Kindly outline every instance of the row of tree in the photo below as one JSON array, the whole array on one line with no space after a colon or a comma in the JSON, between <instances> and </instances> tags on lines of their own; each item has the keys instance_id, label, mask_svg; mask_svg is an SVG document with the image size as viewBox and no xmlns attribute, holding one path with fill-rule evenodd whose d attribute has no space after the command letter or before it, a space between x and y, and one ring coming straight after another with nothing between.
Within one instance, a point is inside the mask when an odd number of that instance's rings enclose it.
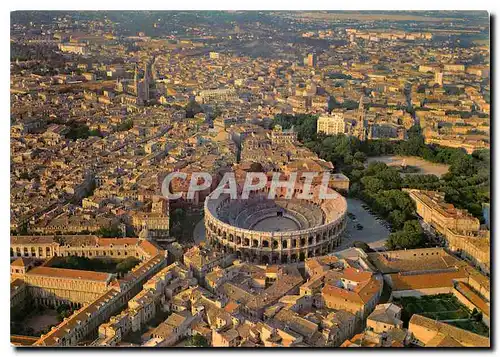
<instances>
[{"instance_id":1,"label":"row of tree","mask_svg":"<svg viewBox=\"0 0 500 357\"><path fill-rule=\"evenodd\" d=\"M117 260L96 258L91 259L86 257L72 256L68 257L60 257L57 261L52 264L52 267L58 268L93 271L113 273L122 274L122 275L128 272L140 262L136 257L128 257L117 262Z\"/></svg>"},{"instance_id":2,"label":"row of tree","mask_svg":"<svg viewBox=\"0 0 500 357\"><path fill-rule=\"evenodd\" d=\"M449 172L440 178L433 175L413 175L405 176L401 187L438 190L445 193L445 200L460 208L468 209L473 215L482 220L482 204L490 202L490 150L479 150L469 155L464 149L456 148L442 147L438 145L426 145L420 128L417 124L409 130L407 140L401 141L387 140L383 139L360 142L357 138L344 135L328 136L316 132L317 116L309 115L279 115L274 120L275 124L279 124L284 128L289 128L293 126L298 133L299 140L303 142L305 146L317 153L319 157L333 163L337 170L342 172L355 182L360 178L367 157L388 155L415 156L434 163L440 163L449 165Z\"/></svg>"},{"instance_id":3,"label":"row of tree","mask_svg":"<svg viewBox=\"0 0 500 357\"><path fill-rule=\"evenodd\" d=\"M425 236L418 222L413 202L401 188L411 188L437 190L445 193L445 200L467 210L482 220L482 203L490 202L489 177L490 155L489 150L478 151L470 155L461 149L444 147L436 145L426 145L420 127L415 125L408 132L408 139L404 141L383 140L369 140L361 142L356 138L342 134L329 136L316 132L317 116L311 115L277 115L274 120L274 124L280 124L284 129L294 127L299 139L306 147L317 153L319 157L333 163L336 169L349 177L351 186L349 194L366 202L374 212L388 221L391 225L393 232L388 239L387 246L391 249L416 248L425 244ZM389 167L383 163L377 162L365 165L367 158L385 155L417 156L429 161L449 165L449 172L440 178L434 175L408 175L401 177L399 169Z\"/></svg>"}]
</instances>

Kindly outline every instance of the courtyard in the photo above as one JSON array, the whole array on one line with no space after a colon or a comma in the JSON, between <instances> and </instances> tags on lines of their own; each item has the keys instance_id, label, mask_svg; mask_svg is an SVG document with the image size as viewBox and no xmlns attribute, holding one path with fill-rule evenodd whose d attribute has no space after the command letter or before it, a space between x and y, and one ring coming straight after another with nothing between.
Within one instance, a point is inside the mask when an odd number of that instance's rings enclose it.
<instances>
[{"instance_id":1,"label":"courtyard","mask_svg":"<svg viewBox=\"0 0 500 357\"><path fill-rule=\"evenodd\" d=\"M124 259L98 258L91 258L76 256L68 256L66 257L60 257L54 258L49 266L56 268L71 269L92 271L108 273L113 273L121 275L124 275L134 267L140 263L140 260L131 256Z\"/></svg>"},{"instance_id":2,"label":"courtyard","mask_svg":"<svg viewBox=\"0 0 500 357\"><path fill-rule=\"evenodd\" d=\"M33 329L35 335L41 335L42 332L49 330L53 326L58 325L60 321L59 319L59 315L57 311L53 309L46 309L38 313L33 315L27 318L24 323L29 326Z\"/></svg>"},{"instance_id":3,"label":"courtyard","mask_svg":"<svg viewBox=\"0 0 500 357\"><path fill-rule=\"evenodd\" d=\"M403 307L402 316L403 326L408 328L408 322L413 314L418 314L426 317L453 325L470 331L479 334L487 336L490 330L481 321L477 321L471 316L471 312L462 304L458 300L453 294L439 294L419 297L407 297L395 298L393 302Z\"/></svg>"},{"instance_id":4,"label":"courtyard","mask_svg":"<svg viewBox=\"0 0 500 357\"><path fill-rule=\"evenodd\" d=\"M61 305L56 309L31 302L25 306L25 308L13 314L11 313L11 334L17 335L38 336L48 332L52 327L57 325L66 317L72 314L74 310L66 304Z\"/></svg>"}]
</instances>

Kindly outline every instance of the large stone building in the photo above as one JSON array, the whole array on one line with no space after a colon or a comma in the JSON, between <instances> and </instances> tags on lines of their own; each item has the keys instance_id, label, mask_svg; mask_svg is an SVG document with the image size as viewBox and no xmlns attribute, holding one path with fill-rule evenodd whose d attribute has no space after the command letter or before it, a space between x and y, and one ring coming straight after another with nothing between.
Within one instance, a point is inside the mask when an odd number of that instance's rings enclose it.
<instances>
[{"instance_id":1,"label":"large stone building","mask_svg":"<svg viewBox=\"0 0 500 357\"><path fill-rule=\"evenodd\" d=\"M317 133L323 133L327 135L331 135L344 134L345 132L345 123L344 118L342 113L333 113L330 115L323 115L318 118L317 125Z\"/></svg>"},{"instance_id":2,"label":"large stone building","mask_svg":"<svg viewBox=\"0 0 500 357\"><path fill-rule=\"evenodd\" d=\"M406 189L406 190L415 203L417 212L422 218L427 223L443 236L449 248L453 251L459 253L465 258L470 260L484 272L489 273L490 269L490 235L488 230L481 230L479 220L473 216L466 210L458 209L444 201L444 194L434 191L425 191L413 189Z\"/></svg>"},{"instance_id":3,"label":"large stone building","mask_svg":"<svg viewBox=\"0 0 500 357\"><path fill-rule=\"evenodd\" d=\"M91 344L94 346L115 346L120 343L123 337L130 333L139 331L160 312L170 312L175 309L170 302L174 294L181 290L196 285L197 280L193 278L192 272L180 263L176 262L162 269L152 277L146 281L141 291L128 301L128 307L119 314L111 317L109 321L104 323L99 326L99 337ZM157 341L157 345L169 345L172 336L167 336L161 325L151 333L153 339ZM185 330L178 334L172 334L179 338ZM163 331L162 338L160 338L160 331ZM167 318L166 324L171 323ZM178 340L174 338L174 343Z\"/></svg>"},{"instance_id":4,"label":"large stone building","mask_svg":"<svg viewBox=\"0 0 500 357\"><path fill-rule=\"evenodd\" d=\"M43 266L39 266L28 271L22 278L29 287L30 295L37 303L48 306L57 305L64 303L74 306L81 306L96 299L110 288L115 277L112 274L80 270L55 268Z\"/></svg>"},{"instance_id":5,"label":"large stone building","mask_svg":"<svg viewBox=\"0 0 500 357\"><path fill-rule=\"evenodd\" d=\"M98 326L126 304L130 299L140 291L143 282L163 267L166 262L167 253L150 241L133 238L98 238L94 236L19 236L11 238L11 257L30 257L35 260L50 259L54 257L75 256L93 258L113 258L117 259L135 257L143 261L121 278L111 274L79 270L54 268L42 265L31 269L24 264L12 264L16 278L11 284L11 306L20 306L29 298L37 304L54 307L63 304L68 304L79 309L36 341L34 346L76 346L79 341L96 333Z\"/></svg>"},{"instance_id":6,"label":"large stone building","mask_svg":"<svg viewBox=\"0 0 500 357\"><path fill-rule=\"evenodd\" d=\"M281 126L277 125L271 133L271 142L273 145L294 144L297 142L297 133L295 132L293 127L289 129L283 129Z\"/></svg>"},{"instance_id":7,"label":"large stone building","mask_svg":"<svg viewBox=\"0 0 500 357\"><path fill-rule=\"evenodd\" d=\"M198 246L194 246L186 251L183 256L184 264L192 270L197 279L204 279L206 274L216 267L220 267L224 268L231 264L235 256L231 254L225 254L221 252L211 250Z\"/></svg>"},{"instance_id":8,"label":"large stone building","mask_svg":"<svg viewBox=\"0 0 500 357\"><path fill-rule=\"evenodd\" d=\"M278 192L279 198L275 200L267 199L268 185L261 192L257 192L247 200L232 200L228 194L223 194L216 199L209 196L205 202L205 223L207 242L220 251L234 254L239 258L247 261L260 262L267 264L300 262L309 257L323 255L333 251L335 247L339 246L346 226L347 202L341 195L336 194L334 199L321 199L319 193L319 186L314 187L312 198L308 200L292 198L291 200L283 199L286 192ZM295 188L296 194L301 188Z\"/></svg>"},{"instance_id":9,"label":"large stone building","mask_svg":"<svg viewBox=\"0 0 500 357\"><path fill-rule=\"evenodd\" d=\"M219 102L229 101L236 100L238 96L234 88L222 88L220 89L202 90L196 98L196 100L202 103Z\"/></svg>"},{"instance_id":10,"label":"large stone building","mask_svg":"<svg viewBox=\"0 0 500 357\"><path fill-rule=\"evenodd\" d=\"M465 210L458 209L444 201L444 194L434 191L424 191L413 189L408 189L407 191L411 198L415 201L417 213L422 217L424 221L430 224L443 235L448 228L456 231L478 231L480 226L479 220Z\"/></svg>"},{"instance_id":11,"label":"large stone building","mask_svg":"<svg viewBox=\"0 0 500 357\"><path fill-rule=\"evenodd\" d=\"M457 258L442 248L424 248L405 250L367 253L362 253L363 265L369 266L371 270L383 274L384 281L391 289L391 296L395 298L411 296L417 297L440 294L453 294L458 300L472 311L474 308L482 312L482 322L489 327L490 321L490 282L488 278L466 262Z\"/></svg>"},{"instance_id":12,"label":"large stone building","mask_svg":"<svg viewBox=\"0 0 500 357\"><path fill-rule=\"evenodd\" d=\"M367 328L377 333L381 333L390 331L392 329L401 329L403 326L403 322L401 319L401 307L391 303L377 305L373 312L368 316L367 321Z\"/></svg>"},{"instance_id":13,"label":"large stone building","mask_svg":"<svg viewBox=\"0 0 500 357\"><path fill-rule=\"evenodd\" d=\"M89 49L87 45L83 43L59 43L58 46L59 50L63 52L85 55L89 53Z\"/></svg>"}]
</instances>

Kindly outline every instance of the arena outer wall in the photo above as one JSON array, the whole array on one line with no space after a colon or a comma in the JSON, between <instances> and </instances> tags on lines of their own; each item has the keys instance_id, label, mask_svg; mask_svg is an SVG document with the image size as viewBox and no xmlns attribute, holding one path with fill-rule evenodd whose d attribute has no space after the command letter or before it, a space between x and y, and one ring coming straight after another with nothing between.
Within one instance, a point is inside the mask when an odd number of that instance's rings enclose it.
<instances>
[{"instance_id":1,"label":"arena outer wall","mask_svg":"<svg viewBox=\"0 0 500 357\"><path fill-rule=\"evenodd\" d=\"M338 193L334 199L320 199L317 188L313 193L313 197L308 201L321 209L325 214L326 219L323 224L305 229L293 231L273 232L266 232L240 228L224 222L218 217L217 212L219 206L230 202L230 197L226 194L217 199L206 198L204 209L205 213L205 225L207 242L219 251L235 255L242 260L256 263L269 264L283 264L299 262L311 257L328 254L340 245L342 236L346 227L347 201ZM335 191L327 189L331 193ZM268 191L264 188L263 192Z\"/></svg>"}]
</instances>

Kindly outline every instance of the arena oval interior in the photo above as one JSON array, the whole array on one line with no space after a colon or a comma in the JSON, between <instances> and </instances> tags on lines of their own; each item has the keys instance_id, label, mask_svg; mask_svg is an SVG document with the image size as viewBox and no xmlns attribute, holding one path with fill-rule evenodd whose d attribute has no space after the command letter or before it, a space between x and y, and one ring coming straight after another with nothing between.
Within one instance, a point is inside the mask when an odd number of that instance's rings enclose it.
<instances>
[{"instance_id":1,"label":"arena oval interior","mask_svg":"<svg viewBox=\"0 0 500 357\"><path fill-rule=\"evenodd\" d=\"M328 254L340 245L342 236L346 226L347 201L339 194L334 194L332 198L321 198L319 187L314 187L310 199L300 199L295 197L288 199L281 195L269 200L267 190L252 193L248 199L232 199L229 194L221 194L218 198L215 191L205 200L205 225L207 242L219 250L231 254L235 254L237 258L245 261L263 264L283 264L299 262L311 257ZM328 189L329 194L336 192Z\"/></svg>"}]
</instances>

